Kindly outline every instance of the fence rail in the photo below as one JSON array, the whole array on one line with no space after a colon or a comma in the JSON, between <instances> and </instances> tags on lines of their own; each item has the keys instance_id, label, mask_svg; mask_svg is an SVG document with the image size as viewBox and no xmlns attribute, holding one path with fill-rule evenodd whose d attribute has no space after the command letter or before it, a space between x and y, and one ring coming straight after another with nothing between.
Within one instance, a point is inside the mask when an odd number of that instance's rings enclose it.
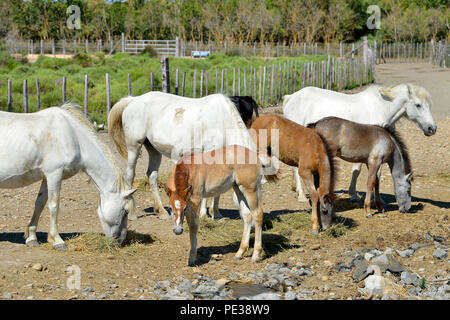
<instances>
[{"instance_id":1,"label":"fence rail","mask_svg":"<svg viewBox=\"0 0 450 320\"><path fill-rule=\"evenodd\" d=\"M168 69L168 66L162 64L161 72L150 72L148 91L156 91L160 90L188 97L200 97L215 93L222 93L228 95L248 95L253 97L259 105L264 106L274 105L280 102L283 96L297 91L306 86L313 86L335 90L342 90L364 85L374 81L374 67L373 60L369 60L365 65L363 60L356 58L339 58L328 56L326 60L304 63L294 59L281 63L253 66L247 68L241 67L210 70L190 70ZM14 104L19 104L21 99L23 102L23 112L38 111L41 107L49 107L42 104L40 98L40 84L46 86L41 79L28 79L30 84L37 83L32 91L28 86L27 78L23 82L23 92L22 99L17 98L17 90L13 99L12 89L14 84L8 79L8 111L17 111L21 108L13 108ZM112 105L110 81L120 81L124 83L127 79L113 79L110 74L105 74L106 107L100 113L107 115ZM76 101L80 101L84 107L85 115L89 114L89 93L91 80L85 74L84 81L84 97L69 97ZM66 84L69 77L57 80L61 85L61 103L68 101ZM141 94L143 92L133 92L131 75L128 74L128 95ZM37 94L32 106L27 103L31 92ZM162 81L155 81L156 77ZM98 112L98 107L94 110Z\"/></svg>"},{"instance_id":2,"label":"fence rail","mask_svg":"<svg viewBox=\"0 0 450 320\"><path fill-rule=\"evenodd\" d=\"M11 53L16 54L26 53L31 54L42 54L65 55L74 54L79 51L83 51L91 53L101 51L111 54L115 52L126 52L132 54L138 54L147 47L152 47L159 56L191 57L192 51L207 51L221 54L245 56L257 56L269 58L276 57L295 57L303 54L326 55L342 58L350 57L364 59L363 42L357 43L268 43L251 43L213 42L185 41L178 38L174 40L139 40L127 39L122 34L122 38L116 39L90 41L86 40L41 40L37 41L29 40L7 40L7 45ZM436 43L432 41L419 43L383 42L376 42L368 43L369 56L375 56L375 63L429 62L440 67L448 67L450 63L449 58L449 46L445 41Z\"/></svg>"}]
</instances>

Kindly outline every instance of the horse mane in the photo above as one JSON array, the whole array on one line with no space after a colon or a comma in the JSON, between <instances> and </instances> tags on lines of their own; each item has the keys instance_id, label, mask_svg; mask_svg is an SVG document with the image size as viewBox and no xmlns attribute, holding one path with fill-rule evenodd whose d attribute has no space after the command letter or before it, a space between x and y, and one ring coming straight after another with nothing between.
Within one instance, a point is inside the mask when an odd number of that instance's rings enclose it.
<instances>
[{"instance_id":1,"label":"horse mane","mask_svg":"<svg viewBox=\"0 0 450 320\"><path fill-rule=\"evenodd\" d=\"M392 138L395 144L399 147L401 155L404 161L405 173L406 174L412 172L412 168L411 161L408 150L406 144L403 139L400 135L395 129L395 128L391 126L386 126L388 127L384 127L384 128L389 134Z\"/></svg>"},{"instance_id":2,"label":"horse mane","mask_svg":"<svg viewBox=\"0 0 450 320\"><path fill-rule=\"evenodd\" d=\"M190 154L186 154L186 155L182 157L178 163L176 164L175 171L174 181L175 185L175 191L182 191L186 189L189 185L188 182L189 174L189 170L187 166L184 162L183 160L187 158L188 157L190 157L191 162L193 162L192 156L194 155Z\"/></svg>"},{"instance_id":3,"label":"horse mane","mask_svg":"<svg viewBox=\"0 0 450 320\"><path fill-rule=\"evenodd\" d=\"M320 133L316 131L316 132L320 138L323 143L325 149L329 164L330 170L330 181L329 186L328 195L334 202L335 198L334 192L336 176L337 169L336 160L331 151L331 149L328 142L327 141Z\"/></svg>"},{"instance_id":4,"label":"horse mane","mask_svg":"<svg viewBox=\"0 0 450 320\"><path fill-rule=\"evenodd\" d=\"M131 186L127 186L123 178L122 173L117 164L114 156L110 149L99 137L96 129L92 123L85 116L78 105L72 102L68 102L60 106L60 109L64 110L67 115L78 123L82 125L87 130L89 135L96 141L103 152L106 158L111 165L116 175L116 179L118 190L123 191L127 189L131 188Z\"/></svg>"}]
</instances>

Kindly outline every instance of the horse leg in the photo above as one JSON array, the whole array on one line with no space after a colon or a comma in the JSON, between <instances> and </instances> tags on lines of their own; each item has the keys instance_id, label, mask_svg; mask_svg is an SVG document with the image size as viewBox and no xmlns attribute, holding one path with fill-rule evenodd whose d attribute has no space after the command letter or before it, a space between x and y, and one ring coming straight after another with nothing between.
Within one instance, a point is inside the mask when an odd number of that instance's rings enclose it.
<instances>
[{"instance_id":1,"label":"horse leg","mask_svg":"<svg viewBox=\"0 0 450 320\"><path fill-rule=\"evenodd\" d=\"M239 249L235 255L235 259L242 259L243 255L247 250L249 246L249 242L252 220L252 214L248 206L246 199L238 186L234 185L233 187L237 200L239 207L240 214L242 218L244 226L243 227L243 233L241 243Z\"/></svg>"},{"instance_id":2,"label":"horse leg","mask_svg":"<svg viewBox=\"0 0 450 320\"><path fill-rule=\"evenodd\" d=\"M211 202L211 205L209 209L210 214L215 220L223 218L223 217L220 213L219 208L219 204L220 196L215 196Z\"/></svg>"},{"instance_id":3,"label":"horse leg","mask_svg":"<svg viewBox=\"0 0 450 320\"><path fill-rule=\"evenodd\" d=\"M130 189L132 187L135 175L135 170L137 161L142 145L141 143L128 143L127 141L127 149L128 153L127 166L125 178L125 182L130 186ZM137 220L137 214L134 209L133 210L129 212L128 217L129 220Z\"/></svg>"},{"instance_id":4,"label":"horse leg","mask_svg":"<svg viewBox=\"0 0 450 320\"><path fill-rule=\"evenodd\" d=\"M298 169L294 169L294 173L296 184L296 191L298 195L298 201L301 202L307 202L308 200L303 190L302 185L302 180L298 172Z\"/></svg>"},{"instance_id":5,"label":"horse leg","mask_svg":"<svg viewBox=\"0 0 450 320\"><path fill-rule=\"evenodd\" d=\"M154 202L153 207L155 213L160 214L164 218L168 219L170 216L163 206L160 196L159 192L158 183L158 170L160 166L162 158L162 154L160 153L146 140L144 144L149 156L149 160L147 172L147 175L150 187L152 191Z\"/></svg>"},{"instance_id":6,"label":"horse leg","mask_svg":"<svg viewBox=\"0 0 450 320\"><path fill-rule=\"evenodd\" d=\"M199 216L198 212L200 207L196 204L192 203L186 207L187 212L186 213L186 218L189 226L190 240L190 249L189 253L188 266L194 266L197 255L197 235L199 224Z\"/></svg>"},{"instance_id":7,"label":"horse leg","mask_svg":"<svg viewBox=\"0 0 450 320\"><path fill-rule=\"evenodd\" d=\"M260 261L262 252L263 251L262 246L262 229L263 215L263 211L260 205L261 194L260 190L255 192L254 190L250 189L245 192L246 199L248 204L251 211L255 231L254 248L251 261L256 262Z\"/></svg>"},{"instance_id":8,"label":"horse leg","mask_svg":"<svg viewBox=\"0 0 450 320\"><path fill-rule=\"evenodd\" d=\"M375 188L374 186L375 192L374 191L375 202L376 206L379 212L384 212L384 206L380 196L379 189L379 184L380 180L378 174L377 174L375 182ZM380 170L378 171L379 173L380 171ZM381 165L380 168L381 169Z\"/></svg>"},{"instance_id":9,"label":"horse leg","mask_svg":"<svg viewBox=\"0 0 450 320\"><path fill-rule=\"evenodd\" d=\"M320 225L319 222L318 204L319 200L319 195L317 191L315 186L313 173L310 170L301 168L303 169L299 169L302 178L305 184L305 186L310 195L311 204L312 210L311 218L312 222L312 234L318 234Z\"/></svg>"},{"instance_id":10,"label":"horse leg","mask_svg":"<svg viewBox=\"0 0 450 320\"><path fill-rule=\"evenodd\" d=\"M44 179L41 184L36 201L35 202L35 207L32 218L25 232L26 241L26 245L30 247L39 246L37 239L36 232L39 219L47 201L48 197L47 183L45 179Z\"/></svg>"},{"instance_id":11,"label":"horse leg","mask_svg":"<svg viewBox=\"0 0 450 320\"><path fill-rule=\"evenodd\" d=\"M206 216L207 216L207 198L202 198L201 204L200 207L200 211L199 215L201 219L202 218Z\"/></svg>"},{"instance_id":12,"label":"horse leg","mask_svg":"<svg viewBox=\"0 0 450 320\"><path fill-rule=\"evenodd\" d=\"M60 192L62 180L62 172L60 171L47 176L48 202L48 206L50 214L50 229L48 234L47 241L53 244L54 249L59 250L68 250L64 243L57 230L57 219L59 210L60 198Z\"/></svg>"},{"instance_id":13,"label":"horse leg","mask_svg":"<svg viewBox=\"0 0 450 320\"><path fill-rule=\"evenodd\" d=\"M360 173L362 165L361 163L357 163L352 166L352 177L348 192L351 197L351 201L356 202L361 202L361 198L357 195L356 189L356 185L358 177Z\"/></svg>"},{"instance_id":14,"label":"horse leg","mask_svg":"<svg viewBox=\"0 0 450 320\"><path fill-rule=\"evenodd\" d=\"M378 170L380 164L376 164L374 160L369 160L368 167L368 172L367 189L364 204L364 208L366 213L366 217L368 218L372 217L371 210L371 198L372 192L375 186L376 178L376 174Z\"/></svg>"}]
</instances>

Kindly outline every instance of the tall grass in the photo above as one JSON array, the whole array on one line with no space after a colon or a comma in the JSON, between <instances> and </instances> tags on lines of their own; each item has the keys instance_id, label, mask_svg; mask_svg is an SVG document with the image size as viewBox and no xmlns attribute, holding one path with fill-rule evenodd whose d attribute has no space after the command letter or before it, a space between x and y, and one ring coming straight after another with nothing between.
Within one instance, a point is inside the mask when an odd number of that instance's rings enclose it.
<instances>
[{"instance_id":1,"label":"tall grass","mask_svg":"<svg viewBox=\"0 0 450 320\"><path fill-rule=\"evenodd\" d=\"M161 71L160 58L152 58L148 54L133 56L123 53L118 53L106 58L103 54L89 55L80 52L70 59L63 59L40 56L35 63L20 63L13 59L4 51L0 51L0 110L7 110L7 80L12 79L13 112L23 112L23 80L27 79L28 83L29 109L30 113L36 111L37 102L36 95L36 78L40 78L41 108L60 105L62 101L62 77L67 76L67 99L83 105L84 97L84 76L88 74L89 80L89 117L95 121L105 123L106 119L106 93L105 74L109 72L111 85L111 101L112 105L128 94L127 76L131 73L132 89L132 95L137 96L150 91L150 72L154 73L154 81L155 90L161 90ZM294 61L302 62L319 61L325 59L326 55L302 55L298 57L289 57L270 59L255 57L230 56L218 54L214 54L204 59L179 58L169 57L170 70L171 92L174 93L175 81L175 70L179 68L179 94L181 94L181 84L184 70L186 73L184 96L193 97L193 82L194 70L197 70L197 87L200 85L200 70L208 70L208 94L216 93L216 67L219 74L219 89L221 84L221 69L228 69L228 93L232 94L233 68L240 68L242 83L244 67L249 74L251 68ZM243 94L243 85L241 85L241 94ZM197 90L197 98L201 91Z\"/></svg>"}]
</instances>

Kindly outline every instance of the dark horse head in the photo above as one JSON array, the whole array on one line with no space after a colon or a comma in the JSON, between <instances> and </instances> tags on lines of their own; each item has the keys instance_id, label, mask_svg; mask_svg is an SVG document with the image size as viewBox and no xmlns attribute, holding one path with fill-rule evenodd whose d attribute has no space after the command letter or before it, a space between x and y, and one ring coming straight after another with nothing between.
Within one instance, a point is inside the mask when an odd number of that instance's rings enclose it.
<instances>
[{"instance_id":1,"label":"dark horse head","mask_svg":"<svg viewBox=\"0 0 450 320\"><path fill-rule=\"evenodd\" d=\"M230 99L236 107L240 114L242 119L244 122L247 128L251 128L250 127L252 123L255 118L253 116L253 110L255 113L255 117L259 117L258 109L258 105L257 104L251 96L229 96Z\"/></svg>"}]
</instances>

